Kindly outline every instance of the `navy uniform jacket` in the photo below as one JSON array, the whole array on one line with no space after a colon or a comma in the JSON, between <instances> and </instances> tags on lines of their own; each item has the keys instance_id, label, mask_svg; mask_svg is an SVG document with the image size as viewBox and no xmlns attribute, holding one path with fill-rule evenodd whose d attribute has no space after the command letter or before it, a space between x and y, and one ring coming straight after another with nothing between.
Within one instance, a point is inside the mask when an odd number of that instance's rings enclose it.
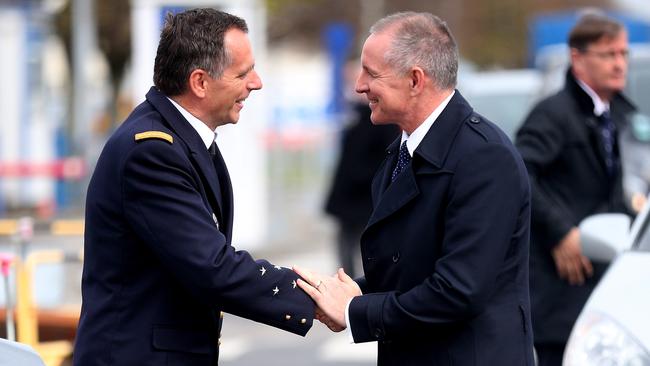
<instances>
[{"instance_id":1,"label":"navy uniform jacket","mask_svg":"<svg viewBox=\"0 0 650 366\"><path fill-rule=\"evenodd\" d=\"M567 71L565 87L561 91L539 102L531 112L517 134L516 144L527 166L532 187L531 268L531 295L533 322L536 343L565 343L578 316L592 291L607 269L607 263L593 262L594 275L586 280L583 285L570 285L568 281L559 277L551 251L569 231L589 215L606 212L630 213L625 203L622 180L623 175L620 157L616 158L617 165L615 174L609 178L605 163L605 154L592 99L579 85L572 72ZM627 128L629 117L636 108L619 92L610 103L610 111L619 133ZM617 156L619 150L615 145Z\"/></svg>"},{"instance_id":2,"label":"navy uniform jacket","mask_svg":"<svg viewBox=\"0 0 650 366\"><path fill-rule=\"evenodd\" d=\"M74 353L74 366L98 365L133 366L154 365L216 365L221 324L219 312L224 311L302 335L312 326L315 304L293 283L297 277L291 270L275 266L264 260L255 261L246 251L237 251L230 245L232 229L232 190L228 173L219 153L214 163L198 134L163 94L152 87L144 103L139 105L108 141L99 159L89 186L86 205L85 256L82 283L83 304Z\"/></svg>"},{"instance_id":3,"label":"navy uniform jacket","mask_svg":"<svg viewBox=\"0 0 650 366\"><path fill-rule=\"evenodd\" d=\"M399 138L388 148L388 155L373 182L374 210L361 240L365 277L358 280L364 295L353 299L349 308L351 328L355 342L378 341L378 365L464 365L533 365L532 339L528 284L528 255L530 208L530 189L524 164L507 137L493 124L474 112L457 91L415 151L410 165L390 184L390 178L399 151Z\"/></svg>"}]
</instances>

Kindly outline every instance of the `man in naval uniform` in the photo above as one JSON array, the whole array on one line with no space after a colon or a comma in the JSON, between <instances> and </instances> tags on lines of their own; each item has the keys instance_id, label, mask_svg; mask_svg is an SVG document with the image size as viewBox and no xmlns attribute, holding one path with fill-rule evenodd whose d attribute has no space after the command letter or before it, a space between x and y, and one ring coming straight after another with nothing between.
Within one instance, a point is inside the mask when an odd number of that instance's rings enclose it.
<instances>
[{"instance_id":1,"label":"man in naval uniform","mask_svg":"<svg viewBox=\"0 0 650 366\"><path fill-rule=\"evenodd\" d=\"M217 365L222 311L230 313L304 336L311 327L314 315L314 303L296 284L297 274L263 260L254 260L246 251L238 251L230 245L233 223L233 196L228 171L215 140L215 129L223 124L237 123L245 98L263 86L256 72L245 20L214 9L193 9L167 18L161 36L154 65L154 84L143 103L138 106L108 141L98 161L88 189L86 208L85 255L82 283L82 308L74 354L74 366L105 365Z\"/></svg>"}]
</instances>

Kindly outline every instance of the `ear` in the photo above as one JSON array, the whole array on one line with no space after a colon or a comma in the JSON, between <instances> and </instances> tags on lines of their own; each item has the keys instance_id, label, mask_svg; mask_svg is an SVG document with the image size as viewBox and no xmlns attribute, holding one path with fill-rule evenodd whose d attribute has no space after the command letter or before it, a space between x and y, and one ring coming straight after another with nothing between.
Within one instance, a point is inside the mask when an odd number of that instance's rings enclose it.
<instances>
[{"instance_id":1,"label":"ear","mask_svg":"<svg viewBox=\"0 0 650 366\"><path fill-rule=\"evenodd\" d=\"M420 94L423 90L425 86L426 79L426 75L423 69L419 67L415 66L410 71L408 75L410 84L410 92L412 96Z\"/></svg>"},{"instance_id":2,"label":"ear","mask_svg":"<svg viewBox=\"0 0 650 366\"><path fill-rule=\"evenodd\" d=\"M582 61L583 57L584 57L582 52L575 48L571 48L570 51L570 64L575 70L576 66L577 68L581 68Z\"/></svg>"},{"instance_id":3,"label":"ear","mask_svg":"<svg viewBox=\"0 0 650 366\"><path fill-rule=\"evenodd\" d=\"M188 84L188 91L194 95L199 98L204 98L207 94L207 89L208 87L207 82L209 77L208 73L204 70L200 69L194 69L191 73L189 77Z\"/></svg>"}]
</instances>

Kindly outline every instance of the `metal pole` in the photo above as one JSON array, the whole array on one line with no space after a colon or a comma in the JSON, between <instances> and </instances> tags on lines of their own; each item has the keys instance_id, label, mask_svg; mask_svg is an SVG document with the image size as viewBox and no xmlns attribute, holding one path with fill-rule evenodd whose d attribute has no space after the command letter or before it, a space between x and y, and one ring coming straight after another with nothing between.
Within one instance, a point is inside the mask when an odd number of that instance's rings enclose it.
<instances>
[{"instance_id":1,"label":"metal pole","mask_svg":"<svg viewBox=\"0 0 650 366\"><path fill-rule=\"evenodd\" d=\"M91 116L88 94L90 74L88 67L89 61L95 51L96 46L95 37L95 20L93 8L94 4L94 0L72 0L72 50L73 105L72 124L68 136L73 137L70 146L73 153L79 153L83 154L86 150L82 143L86 140L89 129Z\"/></svg>"}]
</instances>

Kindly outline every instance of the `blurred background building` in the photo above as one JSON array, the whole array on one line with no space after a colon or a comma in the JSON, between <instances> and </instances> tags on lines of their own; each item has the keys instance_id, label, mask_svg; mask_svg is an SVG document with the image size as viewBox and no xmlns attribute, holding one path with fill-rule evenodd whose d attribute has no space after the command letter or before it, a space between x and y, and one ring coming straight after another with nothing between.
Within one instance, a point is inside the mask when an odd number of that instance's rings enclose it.
<instances>
[{"instance_id":1,"label":"blurred background building","mask_svg":"<svg viewBox=\"0 0 650 366\"><path fill-rule=\"evenodd\" d=\"M0 61L0 215L13 216L29 213L41 218L81 215L86 183L105 139L143 97L151 82L153 60L164 13L197 6L213 6L239 15L247 19L264 89L252 95L237 127L223 127L221 142L233 176L237 204L235 238L244 245L256 247L271 239L286 240L297 230L318 230L312 223L322 221L322 196L337 153L338 133L347 113L344 94L352 92L343 83L342 66L348 58L356 58L370 25L385 14L400 10L430 11L446 19L457 36L462 58L459 88L487 117L497 121L511 136L534 100L559 88L567 60L563 43L580 7L602 7L618 17L629 26L633 44L650 43L650 13L642 0L568 0L530 1L500 0L451 0L434 2L422 0L167 0L0 0L0 36L3 56ZM630 92L646 114L650 108L650 93L645 92L650 67L639 46L639 61L633 55L630 77Z\"/></svg>"}]
</instances>

